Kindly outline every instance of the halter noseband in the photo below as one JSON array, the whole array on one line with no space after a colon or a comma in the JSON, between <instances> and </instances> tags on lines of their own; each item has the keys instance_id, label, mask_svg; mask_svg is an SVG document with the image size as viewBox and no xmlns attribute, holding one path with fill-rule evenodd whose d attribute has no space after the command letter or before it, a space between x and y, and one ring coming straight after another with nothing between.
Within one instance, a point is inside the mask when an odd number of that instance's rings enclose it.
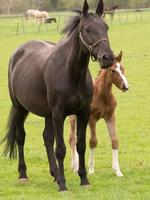
<instances>
[{"instance_id":1,"label":"halter noseband","mask_svg":"<svg viewBox=\"0 0 150 200\"><path fill-rule=\"evenodd\" d=\"M94 58L92 54L93 48L96 46L100 43L104 41L107 41L107 39L101 39L97 41L93 44L92 45L88 45L83 38L81 33L80 31L79 36L82 42L85 46L85 48L86 46L89 51L90 55L90 56L93 62L94 60L94 62L98 60Z\"/></svg>"}]
</instances>

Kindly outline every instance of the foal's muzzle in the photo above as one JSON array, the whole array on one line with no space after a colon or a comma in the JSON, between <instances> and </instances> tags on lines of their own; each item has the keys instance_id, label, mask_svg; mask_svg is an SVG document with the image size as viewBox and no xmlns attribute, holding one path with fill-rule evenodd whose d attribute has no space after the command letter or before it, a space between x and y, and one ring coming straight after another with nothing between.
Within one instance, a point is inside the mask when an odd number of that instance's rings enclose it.
<instances>
[{"instance_id":1,"label":"foal's muzzle","mask_svg":"<svg viewBox=\"0 0 150 200\"><path fill-rule=\"evenodd\" d=\"M125 92L130 88L128 87L127 87L124 83L120 89L123 91L121 92Z\"/></svg>"}]
</instances>

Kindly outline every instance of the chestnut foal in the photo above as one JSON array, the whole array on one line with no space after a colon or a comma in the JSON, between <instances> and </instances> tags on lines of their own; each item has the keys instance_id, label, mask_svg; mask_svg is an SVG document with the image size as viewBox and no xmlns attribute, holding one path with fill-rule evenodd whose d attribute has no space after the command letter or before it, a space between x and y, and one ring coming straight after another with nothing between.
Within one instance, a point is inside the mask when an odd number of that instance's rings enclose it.
<instances>
[{"instance_id":1,"label":"chestnut foal","mask_svg":"<svg viewBox=\"0 0 150 200\"><path fill-rule=\"evenodd\" d=\"M121 63L120 64L122 57L122 52L120 52L120 54L116 57L116 61L115 63L111 68L107 69L102 69L99 74L97 78L95 79L93 83L94 87L93 97L92 102L90 108L90 116L89 120L90 134L90 140L89 142L90 148L89 171L89 175L90 174L94 173L94 152L95 148L97 145L96 128L96 124L99 119L104 118L104 121L105 120L110 137L112 146L112 167L118 177L124 176L123 175L119 167L118 154L118 150L119 142L117 136L116 130L115 115L115 110L117 103L115 98L113 94L112 93L112 85L115 84L120 90L124 92L128 90L128 83L126 78L125 77L124 73L124 69ZM70 124L70 132L69 143L71 148L72 158L72 167L74 171L78 171L78 155L76 149L76 137L75 133L76 125L76 116L72 114L69 118Z\"/></svg>"}]
</instances>

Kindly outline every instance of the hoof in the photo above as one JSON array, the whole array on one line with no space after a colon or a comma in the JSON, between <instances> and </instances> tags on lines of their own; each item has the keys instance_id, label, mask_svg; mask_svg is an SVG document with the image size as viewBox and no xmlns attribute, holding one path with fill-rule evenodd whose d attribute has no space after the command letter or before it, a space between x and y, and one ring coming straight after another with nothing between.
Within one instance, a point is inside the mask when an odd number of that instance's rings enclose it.
<instances>
[{"instance_id":1,"label":"hoof","mask_svg":"<svg viewBox=\"0 0 150 200\"><path fill-rule=\"evenodd\" d=\"M117 177L123 177L124 176L121 171L117 172L116 173Z\"/></svg>"},{"instance_id":2,"label":"hoof","mask_svg":"<svg viewBox=\"0 0 150 200\"><path fill-rule=\"evenodd\" d=\"M67 193L68 192L67 188L66 190L62 190L62 191L59 190L60 193Z\"/></svg>"},{"instance_id":3,"label":"hoof","mask_svg":"<svg viewBox=\"0 0 150 200\"><path fill-rule=\"evenodd\" d=\"M88 180L89 179L84 179L86 180L82 180L80 185L83 186L89 186L90 184Z\"/></svg>"},{"instance_id":4,"label":"hoof","mask_svg":"<svg viewBox=\"0 0 150 200\"><path fill-rule=\"evenodd\" d=\"M82 188L89 188L90 186L90 184L86 184L88 185L81 185Z\"/></svg>"},{"instance_id":5,"label":"hoof","mask_svg":"<svg viewBox=\"0 0 150 200\"><path fill-rule=\"evenodd\" d=\"M95 173L94 168L93 169L91 168L90 170L90 167L88 172L90 175Z\"/></svg>"},{"instance_id":6,"label":"hoof","mask_svg":"<svg viewBox=\"0 0 150 200\"><path fill-rule=\"evenodd\" d=\"M59 188L59 192L67 192L68 191L66 187L67 186L62 186Z\"/></svg>"},{"instance_id":7,"label":"hoof","mask_svg":"<svg viewBox=\"0 0 150 200\"><path fill-rule=\"evenodd\" d=\"M115 169L117 168L113 167L112 168L115 172L118 178L119 177L123 177L124 176L122 172L121 173L120 169Z\"/></svg>"},{"instance_id":8,"label":"hoof","mask_svg":"<svg viewBox=\"0 0 150 200\"><path fill-rule=\"evenodd\" d=\"M19 181L18 182L22 184L25 184L29 182L28 178L21 178L17 180Z\"/></svg>"}]
</instances>

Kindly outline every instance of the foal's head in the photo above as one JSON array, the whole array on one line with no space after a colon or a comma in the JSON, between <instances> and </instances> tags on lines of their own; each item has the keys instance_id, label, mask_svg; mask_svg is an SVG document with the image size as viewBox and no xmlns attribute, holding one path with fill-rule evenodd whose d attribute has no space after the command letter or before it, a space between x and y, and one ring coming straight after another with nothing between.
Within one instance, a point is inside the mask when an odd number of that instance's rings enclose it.
<instances>
[{"instance_id":1,"label":"foal's head","mask_svg":"<svg viewBox=\"0 0 150 200\"><path fill-rule=\"evenodd\" d=\"M112 80L113 84L115 84L118 88L124 92L128 90L129 89L128 82L125 76L124 72L124 68L121 63L122 55L122 50L119 55L116 58L116 60L112 67L109 70L110 76Z\"/></svg>"},{"instance_id":2,"label":"foal's head","mask_svg":"<svg viewBox=\"0 0 150 200\"><path fill-rule=\"evenodd\" d=\"M101 65L102 68L107 68L111 66L113 64L114 60L114 56L109 44L108 33L107 35L108 30L108 26L104 21L102 15L103 15L104 7L103 0L100 0L99 2L96 10L95 13L89 12L88 13L89 7L87 1L85 0L84 3L81 18L80 17L79 32L80 41L82 44L83 48L87 50L88 49L90 53L92 58L99 61Z\"/></svg>"}]
</instances>

